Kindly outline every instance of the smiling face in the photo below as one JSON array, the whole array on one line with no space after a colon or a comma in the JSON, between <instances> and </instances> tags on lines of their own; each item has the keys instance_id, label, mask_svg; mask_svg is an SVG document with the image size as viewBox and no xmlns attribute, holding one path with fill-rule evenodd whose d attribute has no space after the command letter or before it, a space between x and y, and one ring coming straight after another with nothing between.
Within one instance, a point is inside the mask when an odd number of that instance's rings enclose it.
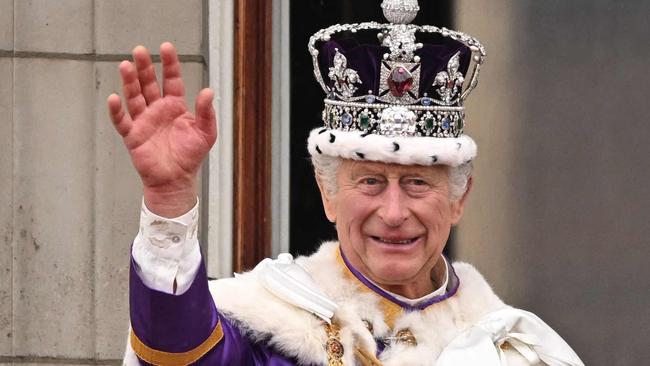
<instances>
[{"instance_id":1,"label":"smiling face","mask_svg":"<svg viewBox=\"0 0 650 366\"><path fill-rule=\"evenodd\" d=\"M452 226L460 220L467 193L457 201L450 201L447 167L441 166L413 166L344 160L339 167L337 179L338 189L335 194L328 194L319 182L326 215L330 221L335 222L341 249L351 264L368 278L388 290L410 298L418 298L434 290L430 272L438 262Z\"/></svg>"}]
</instances>

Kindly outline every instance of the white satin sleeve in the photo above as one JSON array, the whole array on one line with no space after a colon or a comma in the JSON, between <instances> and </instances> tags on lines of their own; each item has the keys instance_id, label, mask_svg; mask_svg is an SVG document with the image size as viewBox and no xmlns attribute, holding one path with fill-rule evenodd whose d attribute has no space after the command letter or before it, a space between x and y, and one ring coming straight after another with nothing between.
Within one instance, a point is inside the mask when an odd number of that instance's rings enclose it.
<instances>
[{"instance_id":1,"label":"white satin sleeve","mask_svg":"<svg viewBox=\"0 0 650 366\"><path fill-rule=\"evenodd\" d=\"M513 308L505 308L486 315L477 323L457 336L443 351L437 361L437 366L475 365L490 366L548 365L551 366L584 366L584 364L567 343L551 328L538 317L532 313Z\"/></svg>"},{"instance_id":2,"label":"white satin sleeve","mask_svg":"<svg viewBox=\"0 0 650 366\"><path fill-rule=\"evenodd\" d=\"M132 256L136 264L136 271L146 286L152 289L170 294L182 295L191 285L202 260L198 240L198 199L196 205L184 215L170 219L156 215L147 208L143 200L140 218L140 228L132 247ZM177 284L174 292L174 282Z\"/></svg>"}]
</instances>

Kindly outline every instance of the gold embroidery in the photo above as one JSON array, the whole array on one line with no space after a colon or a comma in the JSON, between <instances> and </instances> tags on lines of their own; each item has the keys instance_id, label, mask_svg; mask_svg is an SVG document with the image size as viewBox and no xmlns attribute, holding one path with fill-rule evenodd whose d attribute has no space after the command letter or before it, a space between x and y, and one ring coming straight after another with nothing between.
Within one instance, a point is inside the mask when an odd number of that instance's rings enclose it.
<instances>
[{"instance_id":1,"label":"gold embroidery","mask_svg":"<svg viewBox=\"0 0 650 366\"><path fill-rule=\"evenodd\" d=\"M342 358L344 353L344 348L339 339L340 334L340 327L335 324L329 324L325 323L325 328L328 338L325 346L328 357L328 366L343 366Z\"/></svg>"},{"instance_id":2,"label":"gold embroidery","mask_svg":"<svg viewBox=\"0 0 650 366\"><path fill-rule=\"evenodd\" d=\"M148 363L161 366L184 366L196 362L216 345L220 342L223 337L223 331L220 321L211 334L205 341L195 348L185 352L173 353L156 350L147 346L136 336L135 332L131 331L130 338L131 345L134 351L139 358Z\"/></svg>"},{"instance_id":3,"label":"gold embroidery","mask_svg":"<svg viewBox=\"0 0 650 366\"><path fill-rule=\"evenodd\" d=\"M396 343L400 343L405 344L411 346L417 346L417 341L415 337L410 330L411 329L401 329L396 333L395 340Z\"/></svg>"},{"instance_id":4,"label":"gold embroidery","mask_svg":"<svg viewBox=\"0 0 650 366\"><path fill-rule=\"evenodd\" d=\"M360 348L356 348L355 351L355 355L357 360L361 365L366 366L383 366L381 362L373 355L369 353L365 350Z\"/></svg>"},{"instance_id":5,"label":"gold embroidery","mask_svg":"<svg viewBox=\"0 0 650 366\"><path fill-rule=\"evenodd\" d=\"M373 334L373 326L371 322L365 319L363 319L362 322L363 322L365 326L371 334L372 336Z\"/></svg>"}]
</instances>

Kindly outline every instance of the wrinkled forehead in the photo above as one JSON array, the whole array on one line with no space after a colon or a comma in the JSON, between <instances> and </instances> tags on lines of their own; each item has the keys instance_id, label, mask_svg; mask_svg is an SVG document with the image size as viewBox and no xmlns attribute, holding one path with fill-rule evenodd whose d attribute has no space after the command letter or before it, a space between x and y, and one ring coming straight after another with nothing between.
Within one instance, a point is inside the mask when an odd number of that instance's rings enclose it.
<instances>
[{"instance_id":1,"label":"wrinkled forehead","mask_svg":"<svg viewBox=\"0 0 650 366\"><path fill-rule=\"evenodd\" d=\"M343 159L339 170L340 176L344 178L352 178L368 174L376 174L384 176L412 176L431 177L446 176L448 167L444 165L434 165L430 166L414 165L405 165L389 163Z\"/></svg>"}]
</instances>

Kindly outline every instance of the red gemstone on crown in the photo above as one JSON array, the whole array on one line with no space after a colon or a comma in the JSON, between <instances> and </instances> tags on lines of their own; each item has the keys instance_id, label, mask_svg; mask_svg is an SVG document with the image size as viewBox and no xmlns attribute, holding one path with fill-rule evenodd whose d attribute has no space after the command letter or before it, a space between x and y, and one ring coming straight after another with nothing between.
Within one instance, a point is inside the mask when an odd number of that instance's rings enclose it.
<instances>
[{"instance_id":1,"label":"red gemstone on crown","mask_svg":"<svg viewBox=\"0 0 650 366\"><path fill-rule=\"evenodd\" d=\"M408 70L400 66L393 69L388 78L387 83L389 87L390 93L396 97L401 97L407 92L411 90L413 86L413 78L411 74Z\"/></svg>"}]
</instances>

